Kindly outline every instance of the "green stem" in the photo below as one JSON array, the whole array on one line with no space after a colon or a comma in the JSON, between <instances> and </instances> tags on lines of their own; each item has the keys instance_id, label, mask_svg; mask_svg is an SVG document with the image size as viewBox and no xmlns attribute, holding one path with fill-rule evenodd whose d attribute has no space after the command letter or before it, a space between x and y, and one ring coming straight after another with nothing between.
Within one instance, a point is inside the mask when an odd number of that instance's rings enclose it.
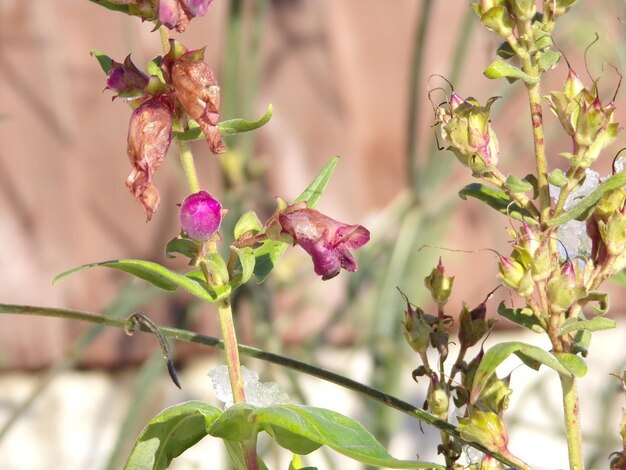
<instances>
[{"instance_id":1,"label":"green stem","mask_svg":"<svg viewBox=\"0 0 626 470\"><path fill-rule=\"evenodd\" d=\"M579 419L580 417L577 391L575 377L560 375L561 384L563 395L564 417L570 466L570 470L584 470L584 465L582 453L582 442Z\"/></svg>"},{"instance_id":2,"label":"green stem","mask_svg":"<svg viewBox=\"0 0 626 470\"><path fill-rule=\"evenodd\" d=\"M388 394L336 373L280 355L244 345L239 344L238 349L241 354L289 368L332 383L361 394L433 426L438 429L443 431L476 449L495 458L505 464L525 470L529 467L513 457L494 452L477 443L467 442L461 438L460 432L451 424L421 409ZM0 304L0 314L18 314L62 318L88 322L123 329L127 326L127 320L75 310L6 304ZM166 337L180 341L201 344L225 350L224 342L216 338L183 329L166 327L158 327L159 331ZM145 325L139 324L139 329L144 332L151 333Z\"/></svg>"},{"instance_id":3,"label":"green stem","mask_svg":"<svg viewBox=\"0 0 626 470\"><path fill-rule=\"evenodd\" d=\"M540 221L542 224L549 220L551 207L549 191L548 172L548 165L545 150L545 146L540 85L538 83L527 86L529 98L534 140L538 185L538 194L540 210Z\"/></svg>"},{"instance_id":4,"label":"green stem","mask_svg":"<svg viewBox=\"0 0 626 470\"><path fill-rule=\"evenodd\" d=\"M230 302L228 299L219 302L217 306L218 307L219 321L226 354L228 368L233 397L235 404L245 402L245 395L244 391L243 380L240 363L238 346Z\"/></svg>"},{"instance_id":5,"label":"green stem","mask_svg":"<svg viewBox=\"0 0 626 470\"><path fill-rule=\"evenodd\" d=\"M187 142L183 141L177 140L177 145L179 149L180 159L187 182L191 193L197 193L200 189L199 181L197 175L193 155Z\"/></svg>"}]
</instances>

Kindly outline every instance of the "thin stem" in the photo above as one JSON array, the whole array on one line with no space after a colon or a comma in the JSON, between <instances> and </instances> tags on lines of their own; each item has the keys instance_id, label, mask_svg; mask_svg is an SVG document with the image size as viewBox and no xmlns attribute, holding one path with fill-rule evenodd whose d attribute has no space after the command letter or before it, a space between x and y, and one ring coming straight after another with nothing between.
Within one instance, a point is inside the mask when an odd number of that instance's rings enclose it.
<instances>
[{"instance_id":1,"label":"thin stem","mask_svg":"<svg viewBox=\"0 0 626 470\"><path fill-rule=\"evenodd\" d=\"M238 346L230 302L226 299L218 303L218 310L220 326L226 354L228 368L234 403L241 403L245 402L245 395L244 391L243 380L240 363Z\"/></svg>"},{"instance_id":2,"label":"thin stem","mask_svg":"<svg viewBox=\"0 0 626 470\"><path fill-rule=\"evenodd\" d=\"M443 431L476 449L495 458L505 464L526 470L530 468L514 457L493 452L479 444L467 442L461 438L460 432L451 424L423 410L386 393L331 371L276 354L248 346L239 344L238 348L241 354L292 369L335 384L363 395L433 426ZM62 318L88 322L123 329L127 326L127 320L74 310L6 304L0 304L0 314L18 314ZM159 331L166 337L186 342L201 344L221 349L225 349L224 342L217 338L182 329L166 327L159 327ZM140 330L149 333L145 325L139 325Z\"/></svg>"},{"instance_id":3,"label":"thin stem","mask_svg":"<svg viewBox=\"0 0 626 470\"><path fill-rule=\"evenodd\" d=\"M409 183L412 188L417 189L419 174L419 167L417 159L418 136L418 101L422 98L417 95L422 93L421 81L423 60L426 42L426 34L430 21L430 13L432 5L432 0L424 0L419 15L420 20L415 29L415 37L413 43L413 51L411 71L411 76L409 82L410 89L409 90L407 129L406 155L409 179Z\"/></svg>"},{"instance_id":4,"label":"thin stem","mask_svg":"<svg viewBox=\"0 0 626 470\"><path fill-rule=\"evenodd\" d=\"M544 134L540 87L539 83L531 85L527 85L530 107L533 131L533 136L535 148L535 154L538 184L538 194L540 209L540 221L543 225L549 219L551 207L549 191L548 172L548 165L546 156Z\"/></svg>"},{"instance_id":5,"label":"thin stem","mask_svg":"<svg viewBox=\"0 0 626 470\"><path fill-rule=\"evenodd\" d=\"M576 383L575 377L560 375L561 384L563 395L564 418L570 466L570 470L584 470L584 465L582 453L582 441L579 420L580 416Z\"/></svg>"},{"instance_id":6,"label":"thin stem","mask_svg":"<svg viewBox=\"0 0 626 470\"><path fill-rule=\"evenodd\" d=\"M179 151L181 164L191 193L197 193L200 189L199 181L196 172L194 159L189 144L185 141L177 140L177 144Z\"/></svg>"}]
</instances>

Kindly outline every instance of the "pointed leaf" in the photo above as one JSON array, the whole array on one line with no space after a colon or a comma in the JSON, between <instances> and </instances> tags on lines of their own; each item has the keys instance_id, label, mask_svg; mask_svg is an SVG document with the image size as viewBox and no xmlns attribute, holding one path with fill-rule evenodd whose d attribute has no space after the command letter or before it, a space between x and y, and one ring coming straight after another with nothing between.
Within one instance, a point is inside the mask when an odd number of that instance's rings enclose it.
<instances>
[{"instance_id":1,"label":"pointed leaf","mask_svg":"<svg viewBox=\"0 0 626 470\"><path fill-rule=\"evenodd\" d=\"M230 275L230 285L232 289L234 289L239 286L246 283L251 277L253 275L255 263L255 257L253 247L236 248L231 246L231 250L236 254L238 262L234 267Z\"/></svg>"},{"instance_id":2,"label":"pointed leaf","mask_svg":"<svg viewBox=\"0 0 626 470\"><path fill-rule=\"evenodd\" d=\"M299 405L281 405L264 408L257 408L248 404L240 404L229 408L214 424L210 431L211 435L232 440L241 440L252 436L254 432L264 430L274 437L280 445L295 453L325 445L329 446L338 452L362 463L382 468L427 468L444 469L438 464L394 459L375 438L359 423L345 416L330 410Z\"/></svg>"},{"instance_id":3,"label":"pointed leaf","mask_svg":"<svg viewBox=\"0 0 626 470\"><path fill-rule=\"evenodd\" d=\"M217 123L222 137L235 134L247 132L260 128L264 125L271 119L273 111L272 105L270 104L265 114L258 121L248 121L241 119L233 119ZM197 123L184 132L175 132L173 133L176 139L180 141L191 141L204 139L202 131Z\"/></svg>"},{"instance_id":4,"label":"pointed leaf","mask_svg":"<svg viewBox=\"0 0 626 470\"><path fill-rule=\"evenodd\" d=\"M288 244L283 242L271 240L266 240L258 247L254 249L256 259L254 271L254 275L259 283L263 282L287 249ZM326 188L339 160L337 156L331 159L318 174L305 190L296 198L294 202L307 201L307 207L314 208Z\"/></svg>"},{"instance_id":5,"label":"pointed leaf","mask_svg":"<svg viewBox=\"0 0 626 470\"><path fill-rule=\"evenodd\" d=\"M263 225L254 211L251 210L246 212L240 217L235 226L234 231L234 236L235 240L239 240L244 234L249 233L254 234L259 232L263 227Z\"/></svg>"},{"instance_id":6,"label":"pointed leaf","mask_svg":"<svg viewBox=\"0 0 626 470\"><path fill-rule=\"evenodd\" d=\"M459 196L465 200L469 197L475 198L485 203L499 212L519 221L530 220L532 215L527 211L523 209L516 203L504 192L498 189L492 188L479 183L473 183L466 186L459 192Z\"/></svg>"},{"instance_id":7,"label":"pointed leaf","mask_svg":"<svg viewBox=\"0 0 626 470\"><path fill-rule=\"evenodd\" d=\"M602 330L615 328L617 323L613 320L605 317L595 317L590 320L580 320L576 318L570 318L563 322L559 331L559 336L565 335L571 332L579 330L597 331Z\"/></svg>"},{"instance_id":8,"label":"pointed leaf","mask_svg":"<svg viewBox=\"0 0 626 470\"><path fill-rule=\"evenodd\" d=\"M112 59L101 51L96 49L95 49L90 52L91 56L96 58L105 74L108 74L112 67Z\"/></svg>"},{"instance_id":9,"label":"pointed leaf","mask_svg":"<svg viewBox=\"0 0 626 470\"><path fill-rule=\"evenodd\" d=\"M191 259L195 258L199 255L200 243L190 239L182 238L174 238L168 242L165 248L165 253L168 258L175 258L174 253L178 253L183 255Z\"/></svg>"},{"instance_id":10,"label":"pointed leaf","mask_svg":"<svg viewBox=\"0 0 626 470\"><path fill-rule=\"evenodd\" d=\"M91 2L113 11L117 11L129 14L129 5L117 2L104 0L90 0Z\"/></svg>"},{"instance_id":11,"label":"pointed leaf","mask_svg":"<svg viewBox=\"0 0 626 470\"><path fill-rule=\"evenodd\" d=\"M199 401L190 401L165 409L150 422L141 433L134 446L125 465L124 470L159 470L168 468L172 460L206 436L211 425L222 413L220 409Z\"/></svg>"},{"instance_id":12,"label":"pointed leaf","mask_svg":"<svg viewBox=\"0 0 626 470\"><path fill-rule=\"evenodd\" d=\"M505 303L504 301L499 304L497 309L497 313L507 319L515 323L536 333L543 333L544 331L539 322L529 309L515 308L505 308Z\"/></svg>"},{"instance_id":13,"label":"pointed leaf","mask_svg":"<svg viewBox=\"0 0 626 470\"><path fill-rule=\"evenodd\" d=\"M528 192L533 190L533 185L519 178L512 174L510 174L507 178L505 182L506 187L508 188L511 193L523 193Z\"/></svg>"},{"instance_id":14,"label":"pointed leaf","mask_svg":"<svg viewBox=\"0 0 626 470\"><path fill-rule=\"evenodd\" d=\"M530 366L543 364L551 368L564 375L570 376L571 374L552 354L538 347L521 342L505 342L496 345L487 351L479 365L474 377L470 398L471 403L475 402L488 378L492 375L500 364L512 354L516 355L526 364Z\"/></svg>"},{"instance_id":15,"label":"pointed leaf","mask_svg":"<svg viewBox=\"0 0 626 470\"><path fill-rule=\"evenodd\" d=\"M551 227L561 225L568 221L579 217L591 211L606 192L618 189L626 185L626 172L621 172L615 174L609 178L591 193L579 200L579 202L567 211L561 213L559 216L547 221L546 225Z\"/></svg>"},{"instance_id":16,"label":"pointed leaf","mask_svg":"<svg viewBox=\"0 0 626 470\"><path fill-rule=\"evenodd\" d=\"M190 277L176 273L156 263L140 260L114 260L95 263L85 265L69 270L58 275L53 279L53 285L61 279L71 274L88 268L97 267L108 267L126 272L144 280L164 290L173 291L180 287L189 293L199 298L212 303L223 297L223 293L219 294L205 282L199 282L199 279Z\"/></svg>"},{"instance_id":17,"label":"pointed leaf","mask_svg":"<svg viewBox=\"0 0 626 470\"><path fill-rule=\"evenodd\" d=\"M577 378L581 378L585 376L587 372L588 368L586 362L581 357L574 354L568 353L556 353L555 351L554 355L565 368L573 375Z\"/></svg>"},{"instance_id":18,"label":"pointed leaf","mask_svg":"<svg viewBox=\"0 0 626 470\"><path fill-rule=\"evenodd\" d=\"M537 78L530 76L518 68L499 60L491 63L485 71L483 72L486 77L490 79L504 78L513 79L520 79L527 83L532 84L537 83Z\"/></svg>"}]
</instances>

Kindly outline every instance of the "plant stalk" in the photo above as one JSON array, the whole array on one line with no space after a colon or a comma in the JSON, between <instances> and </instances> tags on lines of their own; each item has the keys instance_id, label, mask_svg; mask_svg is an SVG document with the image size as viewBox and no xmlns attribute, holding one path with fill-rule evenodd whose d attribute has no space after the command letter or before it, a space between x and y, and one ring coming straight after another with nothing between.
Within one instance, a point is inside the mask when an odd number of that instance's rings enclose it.
<instances>
[{"instance_id":1,"label":"plant stalk","mask_svg":"<svg viewBox=\"0 0 626 470\"><path fill-rule=\"evenodd\" d=\"M239 344L238 349L242 354L288 368L335 384L368 397L376 401L429 424L445 432L505 464L525 470L529 470L528 466L511 455L506 455L491 451L480 444L463 440L458 429L446 421L442 420L427 412L395 397L344 376L322 368L287 357L248 346ZM127 320L83 311L65 309L20 305L4 304L0 303L0 314L9 314L30 315L70 319L98 324L123 329L128 326ZM225 350L225 343L217 338L178 328L164 327L157 328L166 337L181 341L205 345ZM139 330L148 333L155 334L143 324L137 324Z\"/></svg>"},{"instance_id":2,"label":"plant stalk","mask_svg":"<svg viewBox=\"0 0 626 470\"><path fill-rule=\"evenodd\" d=\"M538 196L540 208L540 223L543 225L550 217L551 204L550 201L548 175L548 167L545 149L545 144L540 87L539 83L527 85L530 107L534 142L538 184Z\"/></svg>"},{"instance_id":3,"label":"plant stalk","mask_svg":"<svg viewBox=\"0 0 626 470\"><path fill-rule=\"evenodd\" d=\"M231 306L229 299L225 299L217 303L220 327L224 344L224 349L226 356L233 399L235 404L242 403L246 401L237 340ZM258 470L258 461L256 449L256 437L241 443L245 463L247 470Z\"/></svg>"},{"instance_id":4,"label":"plant stalk","mask_svg":"<svg viewBox=\"0 0 626 470\"><path fill-rule=\"evenodd\" d=\"M582 441L580 427L580 415L576 382L574 377L560 375L561 384L563 395L564 417L569 460L570 464L570 470L584 470L584 465L582 451Z\"/></svg>"}]
</instances>

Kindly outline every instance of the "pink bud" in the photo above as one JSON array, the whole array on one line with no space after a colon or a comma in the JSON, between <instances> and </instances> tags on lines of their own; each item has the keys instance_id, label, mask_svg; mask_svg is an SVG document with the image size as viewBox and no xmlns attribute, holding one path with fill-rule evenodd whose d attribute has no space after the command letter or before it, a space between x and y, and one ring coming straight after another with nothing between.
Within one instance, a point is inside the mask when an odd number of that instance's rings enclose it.
<instances>
[{"instance_id":1,"label":"pink bud","mask_svg":"<svg viewBox=\"0 0 626 470\"><path fill-rule=\"evenodd\" d=\"M188 237L200 241L206 241L218 230L221 222L222 214L222 208L220 203L205 191L200 191L187 197L183 202L180 209L180 222L182 229Z\"/></svg>"}]
</instances>

